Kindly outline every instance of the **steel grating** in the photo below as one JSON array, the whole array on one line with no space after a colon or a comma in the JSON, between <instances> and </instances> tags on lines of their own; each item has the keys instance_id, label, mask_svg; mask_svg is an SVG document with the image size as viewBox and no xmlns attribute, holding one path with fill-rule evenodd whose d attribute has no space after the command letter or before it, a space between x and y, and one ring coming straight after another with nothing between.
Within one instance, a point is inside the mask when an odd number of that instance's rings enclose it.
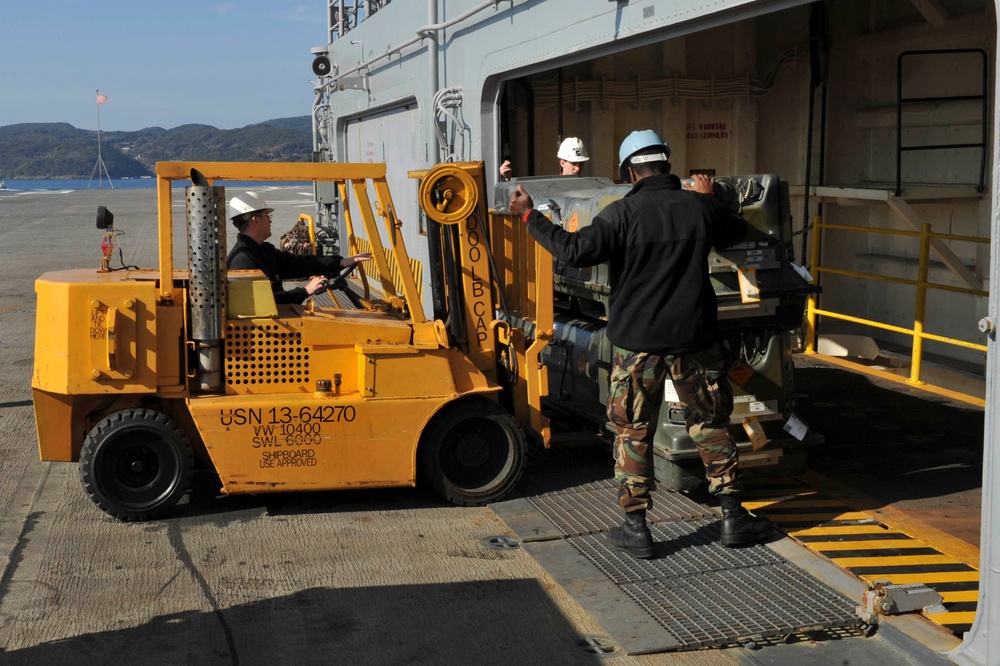
<instances>
[{"instance_id":1,"label":"steel grating","mask_svg":"<svg viewBox=\"0 0 1000 666\"><path fill-rule=\"evenodd\" d=\"M614 481L608 480L568 490L526 498L532 505L567 537L591 534L609 529L622 523L623 514L618 504ZM709 509L677 493L658 493L653 506L648 513L647 520L652 523L667 521L686 521L715 516Z\"/></svg>"},{"instance_id":2,"label":"steel grating","mask_svg":"<svg viewBox=\"0 0 1000 666\"><path fill-rule=\"evenodd\" d=\"M553 496L591 491L601 491L611 493L616 492L617 486L612 478L606 478L581 483L577 485L553 489L545 492L529 493L529 495L542 497L545 496Z\"/></svg>"},{"instance_id":3,"label":"steel grating","mask_svg":"<svg viewBox=\"0 0 1000 666\"><path fill-rule=\"evenodd\" d=\"M511 528L523 539L538 540L590 534L606 530L621 523L622 513L617 503L617 485L612 477L614 464L607 447L599 445L547 449L535 447L529 449L529 466L518 489L530 506L524 505L524 500L511 502L512 506L500 505L499 512ZM714 517L712 510L680 494L665 492L658 493L648 518L651 523Z\"/></svg>"},{"instance_id":4,"label":"steel grating","mask_svg":"<svg viewBox=\"0 0 1000 666\"><path fill-rule=\"evenodd\" d=\"M529 467L518 489L523 496L491 505L494 511L522 541L530 554L607 629L630 654L696 649L817 631L857 628L856 604L798 568L766 545L727 549L719 543L719 520L711 509L679 493L657 492L648 519L655 543L655 559L639 560L609 546L606 531L622 522L613 477L613 463L605 446L567 449L534 449L529 452Z\"/></svg>"},{"instance_id":5,"label":"steel grating","mask_svg":"<svg viewBox=\"0 0 1000 666\"><path fill-rule=\"evenodd\" d=\"M570 539L570 543L609 579L619 585L631 582L672 578L729 570L735 570L784 563L784 558L765 546L758 545L741 548L726 548L719 543L719 523L715 521L698 520L682 522L667 522L650 526L654 541L655 559L639 560L610 546L605 535L593 535Z\"/></svg>"},{"instance_id":6,"label":"steel grating","mask_svg":"<svg viewBox=\"0 0 1000 666\"><path fill-rule=\"evenodd\" d=\"M656 559L638 560L611 547L603 534L566 539L569 543L669 634L677 646L665 645L663 649L690 649L731 644L750 637L781 636L811 630L857 626L856 604L792 564L764 545L735 549L723 547L718 541L718 522L697 521L663 523L651 526L655 542Z\"/></svg>"},{"instance_id":7,"label":"steel grating","mask_svg":"<svg viewBox=\"0 0 1000 666\"><path fill-rule=\"evenodd\" d=\"M854 603L788 562L623 584L619 587L667 630L686 649L732 644L746 638L780 636L818 629L856 626L858 622Z\"/></svg>"}]
</instances>

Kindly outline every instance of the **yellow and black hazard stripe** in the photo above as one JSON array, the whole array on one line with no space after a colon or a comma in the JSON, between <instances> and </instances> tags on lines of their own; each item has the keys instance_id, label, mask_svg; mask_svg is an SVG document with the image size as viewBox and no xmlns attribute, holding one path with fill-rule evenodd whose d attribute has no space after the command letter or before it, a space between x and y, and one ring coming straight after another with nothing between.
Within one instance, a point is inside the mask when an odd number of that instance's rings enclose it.
<instances>
[{"instance_id":1,"label":"yellow and black hazard stripe","mask_svg":"<svg viewBox=\"0 0 1000 666\"><path fill-rule=\"evenodd\" d=\"M756 479L745 493L747 508L768 517L786 534L864 581L870 582L885 580L893 584L923 583L941 594L946 612L925 614L929 619L960 636L971 628L978 600L979 570L968 562L943 552L925 539L919 539L864 512L855 510L842 501L810 486L791 479Z\"/></svg>"}]
</instances>

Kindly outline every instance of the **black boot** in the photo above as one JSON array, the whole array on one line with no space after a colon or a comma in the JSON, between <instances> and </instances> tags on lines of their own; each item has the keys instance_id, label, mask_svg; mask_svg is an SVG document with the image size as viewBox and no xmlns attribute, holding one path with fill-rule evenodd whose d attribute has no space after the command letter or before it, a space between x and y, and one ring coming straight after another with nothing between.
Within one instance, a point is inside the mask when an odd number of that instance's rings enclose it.
<instances>
[{"instance_id":1,"label":"black boot","mask_svg":"<svg viewBox=\"0 0 1000 666\"><path fill-rule=\"evenodd\" d=\"M634 557L644 559L652 558L654 553L652 535L646 524L646 510L625 513L625 520L621 527L612 528L609 532L607 538L611 545L627 552Z\"/></svg>"},{"instance_id":2,"label":"black boot","mask_svg":"<svg viewBox=\"0 0 1000 666\"><path fill-rule=\"evenodd\" d=\"M772 523L768 518L755 516L747 511L740 502L739 496L734 494L718 496L722 510L721 537L721 544L728 547L751 544L762 541L770 535L772 530Z\"/></svg>"}]
</instances>

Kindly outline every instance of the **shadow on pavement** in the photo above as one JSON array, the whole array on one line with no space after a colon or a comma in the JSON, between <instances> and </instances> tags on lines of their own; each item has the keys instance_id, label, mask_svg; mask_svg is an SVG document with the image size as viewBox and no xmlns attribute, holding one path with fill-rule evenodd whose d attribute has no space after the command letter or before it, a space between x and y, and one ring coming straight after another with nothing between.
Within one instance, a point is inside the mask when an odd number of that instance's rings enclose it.
<instances>
[{"instance_id":1,"label":"shadow on pavement","mask_svg":"<svg viewBox=\"0 0 1000 666\"><path fill-rule=\"evenodd\" d=\"M338 589L314 588L257 602L210 611L193 611L156 617L145 625L113 631L81 635L0 653L0 661L7 665L70 664L81 666L113 663L146 664L297 664L430 664L533 663L600 664L602 659L576 646L581 639L536 580L484 580L472 582Z\"/></svg>"}]
</instances>

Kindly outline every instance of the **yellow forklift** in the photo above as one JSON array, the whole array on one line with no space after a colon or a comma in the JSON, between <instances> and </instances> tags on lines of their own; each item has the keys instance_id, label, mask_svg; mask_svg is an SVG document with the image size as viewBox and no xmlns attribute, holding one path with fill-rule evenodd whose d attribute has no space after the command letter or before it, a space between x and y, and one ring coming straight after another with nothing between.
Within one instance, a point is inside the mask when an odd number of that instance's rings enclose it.
<instances>
[{"instance_id":1,"label":"yellow forklift","mask_svg":"<svg viewBox=\"0 0 1000 666\"><path fill-rule=\"evenodd\" d=\"M603 423L608 357L601 307L607 291L605 269L578 275L553 261L502 207L510 193L498 185L496 209L486 210L483 163L442 164L417 173L419 202L427 221L434 315L426 316L382 164L312 163L165 163L157 164L159 269L109 268L116 237L110 212L100 207L96 226L104 231L104 257L97 269L50 272L39 277L33 394L41 460L77 462L85 491L101 509L122 520L146 520L172 508L189 489L195 464L214 471L225 494L412 486L422 479L450 502L470 506L494 501L512 490L523 472L528 442L551 446L554 420L562 436L579 439L566 417L588 428ZM733 180L754 239L709 261L724 321L739 357L730 371L739 401L730 430L739 438L744 420L760 420L769 442L739 440L742 464L782 468L801 464L803 444L781 431L794 406L788 333L799 321L810 286L789 266L787 190L776 176L755 176ZM334 305L276 305L268 279L259 271L227 271L225 227L225 181L312 181L337 190L347 250L372 252L372 269L330 277L330 285L346 287L353 297L331 301ZM628 188L576 178L566 193L566 179L527 182L555 222L572 229L584 224ZM667 488L686 491L703 482L700 461L668 396L660 417L654 449L658 480ZM184 192L188 269L174 270L172 186L190 181ZM753 269L760 282L760 296L747 303L735 281L738 273Z\"/></svg>"},{"instance_id":2,"label":"yellow forklift","mask_svg":"<svg viewBox=\"0 0 1000 666\"><path fill-rule=\"evenodd\" d=\"M448 323L425 316L382 164L165 162L157 165L159 269L110 270L108 258L114 245L113 215L99 208L98 227L105 231L105 258L97 269L48 272L36 280L37 310L33 396L41 460L77 462L83 487L100 509L121 520L144 520L167 512L188 492L195 464L214 470L226 494L414 486L421 477L445 498L458 504L477 505L496 500L512 489L523 472L528 438L547 444L550 430L539 406L547 390L546 369L538 357L552 333L552 257L533 250L533 242L514 224L499 232L509 260L498 265L488 249L482 163L440 165L419 175L421 204L438 231L437 241L449 252ZM344 203L348 248L363 238L373 255L374 269L349 278L362 307L276 305L268 280L260 272L226 270L225 181L310 181L335 184ZM186 181L185 198L188 268L174 270L172 186ZM528 343L520 329L510 327L497 303L518 297L538 332ZM351 214L359 216L364 233L354 237ZM341 275L331 276L331 284L345 284Z\"/></svg>"}]
</instances>

